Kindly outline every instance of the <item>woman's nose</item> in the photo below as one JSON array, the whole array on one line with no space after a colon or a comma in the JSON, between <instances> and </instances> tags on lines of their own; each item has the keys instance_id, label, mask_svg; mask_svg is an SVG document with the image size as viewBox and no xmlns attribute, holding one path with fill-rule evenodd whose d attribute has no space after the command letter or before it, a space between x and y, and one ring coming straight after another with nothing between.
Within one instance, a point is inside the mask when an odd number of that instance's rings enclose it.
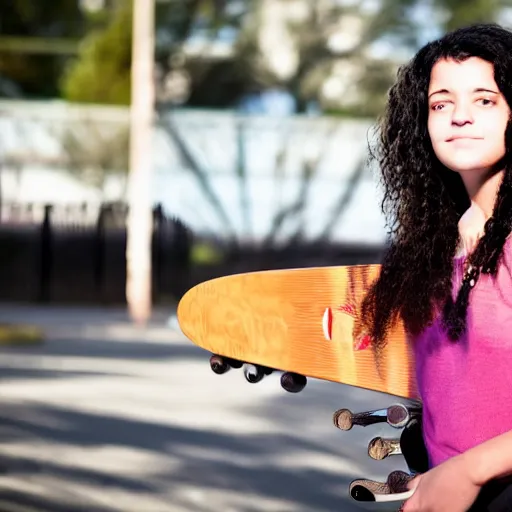
<instances>
[{"instance_id":1,"label":"woman's nose","mask_svg":"<svg viewBox=\"0 0 512 512\"><path fill-rule=\"evenodd\" d=\"M458 126L462 126L466 124L473 124L473 117L470 110L467 106L463 105L457 105L453 111L452 120L452 124Z\"/></svg>"}]
</instances>

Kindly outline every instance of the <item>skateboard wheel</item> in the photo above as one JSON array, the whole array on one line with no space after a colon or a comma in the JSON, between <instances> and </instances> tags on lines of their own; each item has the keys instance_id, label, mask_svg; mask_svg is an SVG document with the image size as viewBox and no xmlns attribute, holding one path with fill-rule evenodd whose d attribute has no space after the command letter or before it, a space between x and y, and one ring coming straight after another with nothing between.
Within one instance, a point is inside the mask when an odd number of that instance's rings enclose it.
<instances>
[{"instance_id":1,"label":"skateboard wheel","mask_svg":"<svg viewBox=\"0 0 512 512\"><path fill-rule=\"evenodd\" d=\"M249 364L244 365L244 375L246 379L249 383L257 383L261 381L265 376L264 369L260 366Z\"/></svg>"},{"instance_id":2,"label":"skateboard wheel","mask_svg":"<svg viewBox=\"0 0 512 512\"><path fill-rule=\"evenodd\" d=\"M353 415L351 411L347 409L340 409L334 413L333 418L334 425L338 428L342 430L347 431L351 429L353 425Z\"/></svg>"},{"instance_id":3,"label":"skateboard wheel","mask_svg":"<svg viewBox=\"0 0 512 512\"><path fill-rule=\"evenodd\" d=\"M210 359L210 366L213 372L219 375L221 375L229 371L230 367L226 360L220 356L216 355L212 355Z\"/></svg>"},{"instance_id":4,"label":"skateboard wheel","mask_svg":"<svg viewBox=\"0 0 512 512\"><path fill-rule=\"evenodd\" d=\"M385 459L388 455L388 451L386 445L384 441L380 436L371 440L368 446L368 454L372 459L377 460L381 460Z\"/></svg>"},{"instance_id":5,"label":"skateboard wheel","mask_svg":"<svg viewBox=\"0 0 512 512\"><path fill-rule=\"evenodd\" d=\"M231 358L227 358L226 360L230 367L237 369L241 368L243 366L243 362Z\"/></svg>"},{"instance_id":6,"label":"skateboard wheel","mask_svg":"<svg viewBox=\"0 0 512 512\"><path fill-rule=\"evenodd\" d=\"M396 470L389 473L386 481L390 488L395 492L403 492L407 490L407 486L408 482L412 479L412 475L409 474L404 471L400 470Z\"/></svg>"},{"instance_id":7,"label":"skateboard wheel","mask_svg":"<svg viewBox=\"0 0 512 512\"><path fill-rule=\"evenodd\" d=\"M302 391L305 387L307 383L307 377L291 372L286 372L282 374L280 382L283 389L290 393L298 393Z\"/></svg>"},{"instance_id":8,"label":"skateboard wheel","mask_svg":"<svg viewBox=\"0 0 512 512\"><path fill-rule=\"evenodd\" d=\"M393 454L397 454L401 453L400 446L400 440L394 439L384 439L381 437L376 437L369 442L368 449L368 454L372 459L377 460L382 460Z\"/></svg>"},{"instance_id":9,"label":"skateboard wheel","mask_svg":"<svg viewBox=\"0 0 512 512\"><path fill-rule=\"evenodd\" d=\"M389 425L395 428L402 428L407 424L410 419L410 415L408 410L406 406L402 404L396 404L389 407L387 411L387 420Z\"/></svg>"},{"instance_id":10,"label":"skateboard wheel","mask_svg":"<svg viewBox=\"0 0 512 512\"><path fill-rule=\"evenodd\" d=\"M351 487L350 492L351 497L356 501L363 502L376 502L375 497L372 492L362 485L355 485Z\"/></svg>"},{"instance_id":11,"label":"skateboard wheel","mask_svg":"<svg viewBox=\"0 0 512 512\"><path fill-rule=\"evenodd\" d=\"M407 485L412 477L403 471L398 470L390 473L385 482L381 482L367 479L359 479L352 482L349 487L349 492L352 498L357 501L368 502L385 502L398 501L401 499L407 499L411 496L403 496L402 493L413 493L407 489Z\"/></svg>"}]
</instances>

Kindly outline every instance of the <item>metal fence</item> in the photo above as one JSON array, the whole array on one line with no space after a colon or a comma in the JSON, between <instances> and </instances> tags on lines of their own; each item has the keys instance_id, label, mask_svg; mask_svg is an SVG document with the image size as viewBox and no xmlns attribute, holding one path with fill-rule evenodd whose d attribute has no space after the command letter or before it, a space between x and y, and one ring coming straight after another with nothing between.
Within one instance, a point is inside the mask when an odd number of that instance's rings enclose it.
<instances>
[{"instance_id":1,"label":"metal fence","mask_svg":"<svg viewBox=\"0 0 512 512\"><path fill-rule=\"evenodd\" d=\"M71 205L7 204L2 206L2 223L0 227L0 301L30 301L73 303L125 303L126 264L126 206L121 204L103 204L96 209L86 204ZM152 266L153 298L156 303L173 302L180 297L186 287L190 256L191 236L182 223L165 215L161 207L157 206L153 211L154 225L152 243Z\"/></svg>"}]
</instances>

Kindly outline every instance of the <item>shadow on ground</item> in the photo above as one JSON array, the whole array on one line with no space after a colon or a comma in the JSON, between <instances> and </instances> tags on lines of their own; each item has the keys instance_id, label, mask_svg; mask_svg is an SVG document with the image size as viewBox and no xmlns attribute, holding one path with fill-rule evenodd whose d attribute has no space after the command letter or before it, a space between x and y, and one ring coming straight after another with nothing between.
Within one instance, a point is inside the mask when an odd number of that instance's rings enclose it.
<instances>
[{"instance_id":1,"label":"shadow on ground","mask_svg":"<svg viewBox=\"0 0 512 512\"><path fill-rule=\"evenodd\" d=\"M48 341L40 347L0 348L0 461L0 507L30 507L41 512L182 511L212 512L220 510L243 512L279 511L310 512L352 511L359 510L347 497L348 484L355 477L384 477L391 470L405 468L400 459L378 463L367 458L366 447L371 436L393 434L388 427L373 426L366 431L339 432L332 425L332 412L341 407L365 410L390 405L390 397L330 383L311 381L303 393L292 396L279 388L278 376L273 375L256 386L247 383L239 371L221 377L213 375L208 367L208 354L175 335L167 342L152 342L148 334L138 339L82 339L78 336ZM79 394L74 401L59 395L71 382L75 386L98 387L98 393L84 400ZM158 410L158 418L145 415L144 411L153 402ZM121 401L111 389L121 389L130 399ZM148 390L146 394L135 394L141 386Z\"/></svg>"},{"instance_id":2,"label":"shadow on ground","mask_svg":"<svg viewBox=\"0 0 512 512\"><path fill-rule=\"evenodd\" d=\"M51 445L55 443L78 446L89 449L107 446L124 447L146 452L150 451L178 462L167 470L147 468L141 468L141 476L127 477L76 467L69 461L42 461L28 457L0 455L0 469L2 473L24 480L43 474L61 483L63 487L71 483L92 486L108 494L111 490L153 494L157 496L166 496L169 505L177 505L180 500L180 490L183 486L200 487L202 493L207 493L208 489L248 494L254 499L260 496L293 504L293 510L309 510L328 511L340 509L340 497L345 493L349 477L318 469L302 469L277 468L257 461L267 456L284 457L293 452L307 453L312 458L322 453L331 455L322 444L301 440L297 437L279 434L257 435L232 435L204 430L197 431L119 418L76 413L51 407L26 404L21 406L2 407L1 449L13 442L20 443L36 441ZM19 504L37 504L40 510L63 510L57 493L55 500L43 506L42 499L0 492L0 498L13 500ZM237 509L246 512L265 510L256 502ZM213 511L210 504L204 506L197 502L195 510ZM37 417L45 418L45 424L38 424ZM16 418L31 416L31 421ZM55 426L48 425L49 419L54 420ZM97 510L84 503L88 510Z\"/></svg>"}]
</instances>

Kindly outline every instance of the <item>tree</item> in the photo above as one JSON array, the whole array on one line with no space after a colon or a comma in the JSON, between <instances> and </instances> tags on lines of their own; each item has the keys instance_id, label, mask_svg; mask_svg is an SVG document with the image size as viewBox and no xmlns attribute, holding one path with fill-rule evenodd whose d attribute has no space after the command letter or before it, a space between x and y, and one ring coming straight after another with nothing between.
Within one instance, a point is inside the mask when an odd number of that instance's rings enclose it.
<instances>
[{"instance_id":1,"label":"tree","mask_svg":"<svg viewBox=\"0 0 512 512\"><path fill-rule=\"evenodd\" d=\"M76 102L89 103L100 103L118 105L129 105L131 95L131 80L130 73L132 61L131 54L132 28L133 13L131 1L123 1L113 12L111 19L105 29L92 31L84 40L77 59L70 63L61 80L62 93L65 99Z\"/></svg>"},{"instance_id":2,"label":"tree","mask_svg":"<svg viewBox=\"0 0 512 512\"><path fill-rule=\"evenodd\" d=\"M511 0L434 0L428 4L419 0L382 0L378 15L368 27L368 36L383 39L396 46L407 48L411 53L416 51L427 39L459 27L478 22L499 22L506 9L511 7Z\"/></svg>"},{"instance_id":3,"label":"tree","mask_svg":"<svg viewBox=\"0 0 512 512\"><path fill-rule=\"evenodd\" d=\"M240 57L234 47L245 19L257 6L260 0L239 0L235 1L223 0L170 0L168 6L162 5L157 13L158 22L157 27L156 56L157 65L164 82L166 77L181 74L186 76L189 83L187 105L194 107L221 108L233 107L239 97L245 93L250 86L250 82L240 66ZM224 56L215 55L214 47L223 42L233 45L233 52ZM160 83L161 88L165 87L165 83ZM195 51L190 49L195 45Z\"/></svg>"},{"instance_id":4,"label":"tree","mask_svg":"<svg viewBox=\"0 0 512 512\"><path fill-rule=\"evenodd\" d=\"M26 50L27 43L32 39L59 41L63 39L72 43L76 43L85 33L87 26L87 18L80 9L77 0L53 0L49 2L35 2L31 0L1 0L0 5L0 44L0 62L0 78L12 84L12 93L25 96L54 97L59 94L58 79L65 65L66 56L61 53L41 52L39 47L37 53ZM9 92L0 88L0 96Z\"/></svg>"},{"instance_id":5,"label":"tree","mask_svg":"<svg viewBox=\"0 0 512 512\"><path fill-rule=\"evenodd\" d=\"M379 111L398 64L431 37L446 30L475 21L499 20L504 8L509 6L511 0L434 0L428 3L417 0L382 0L369 10L366 2L350 2L303 0L168 0L156 2L155 60L162 87L169 76L183 75L188 81L189 91L184 100L188 106L215 107L233 107L247 94L262 92L274 87L286 90L295 98L299 111L305 110L309 102L318 104L324 112L338 112L353 115L372 115ZM128 105L130 100L130 80L131 0L109 0L103 10L92 14L80 11L78 0L56 0L49 3L26 0L3 0L0 4L0 86L6 94L53 97L61 95L72 101ZM21 51L29 37L51 38L55 46L62 39L62 47L58 54L40 47L37 55ZM217 57L212 50L218 42L233 40L233 53ZM375 46L390 46L389 58L371 57ZM18 49L14 52L5 50L6 44L10 47L14 36L26 39L13 41ZM279 30L280 38L269 44L267 35ZM292 60L284 65L278 61L287 52ZM353 37L350 45L338 44L343 37ZM190 51L192 47L202 44L204 51Z\"/></svg>"},{"instance_id":6,"label":"tree","mask_svg":"<svg viewBox=\"0 0 512 512\"><path fill-rule=\"evenodd\" d=\"M469 24L476 22L494 22L499 21L500 15L507 2L496 0L436 0L435 5L441 12L444 20L443 25L444 30L451 30Z\"/></svg>"},{"instance_id":7,"label":"tree","mask_svg":"<svg viewBox=\"0 0 512 512\"><path fill-rule=\"evenodd\" d=\"M87 35L78 56L69 66L61 81L63 96L70 101L127 105L130 101L130 84L132 21L132 0L119 0L112 10L112 14L108 23ZM195 32L208 31L218 31L230 21L223 14L227 9L227 2L216 0L171 0L157 3L155 21L155 60L158 64L161 77L176 68L176 63L181 61L183 46Z\"/></svg>"},{"instance_id":8,"label":"tree","mask_svg":"<svg viewBox=\"0 0 512 512\"><path fill-rule=\"evenodd\" d=\"M295 98L298 112L304 112L310 104L317 104L321 111L340 112L351 115L371 115L380 108L385 91L392 79L393 63L379 58L373 58L368 50L375 39L367 28L379 14L366 11L361 3L320 2L311 0L292 2L285 0L262 0L246 19L237 43L237 55L245 76L252 80L253 89L263 91L274 86L287 91Z\"/></svg>"}]
</instances>

